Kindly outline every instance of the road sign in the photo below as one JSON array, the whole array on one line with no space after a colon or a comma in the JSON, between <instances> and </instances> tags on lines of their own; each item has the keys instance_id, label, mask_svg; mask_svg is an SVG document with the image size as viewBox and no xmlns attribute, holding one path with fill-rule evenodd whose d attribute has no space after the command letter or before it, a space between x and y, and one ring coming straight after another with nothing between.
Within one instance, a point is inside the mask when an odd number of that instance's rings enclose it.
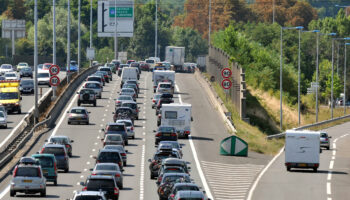
<instances>
[{"instance_id":1,"label":"road sign","mask_svg":"<svg viewBox=\"0 0 350 200\"><path fill-rule=\"evenodd\" d=\"M117 37L133 37L134 25L134 0L116 0L116 5L114 0L108 1L110 0L103 0L98 2L98 37L115 37L115 28L117 31Z\"/></svg>"},{"instance_id":2,"label":"road sign","mask_svg":"<svg viewBox=\"0 0 350 200\"><path fill-rule=\"evenodd\" d=\"M58 86L60 84L60 80L58 76L51 76L50 79L50 85L53 86Z\"/></svg>"},{"instance_id":3,"label":"road sign","mask_svg":"<svg viewBox=\"0 0 350 200\"><path fill-rule=\"evenodd\" d=\"M59 66L57 65L51 65L49 69L49 72L51 76L59 74L60 70Z\"/></svg>"},{"instance_id":4,"label":"road sign","mask_svg":"<svg viewBox=\"0 0 350 200\"><path fill-rule=\"evenodd\" d=\"M221 155L234 156L247 156L248 154L248 145L245 141L240 138L236 136L231 136L222 140L220 144L220 153Z\"/></svg>"},{"instance_id":5,"label":"road sign","mask_svg":"<svg viewBox=\"0 0 350 200\"><path fill-rule=\"evenodd\" d=\"M232 73L231 69L229 68L225 68L223 69L222 69L221 73L223 78L226 79L231 77Z\"/></svg>"},{"instance_id":6,"label":"road sign","mask_svg":"<svg viewBox=\"0 0 350 200\"><path fill-rule=\"evenodd\" d=\"M231 80L227 79L224 79L221 84L224 90L225 89L227 90L231 88L232 84Z\"/></svg>"},{"instance_id":7,"label":"road sign","mask_svg":"<svg viewBox=\"0 0 350 200\"><path fill-rule=\"evenodd\" d=\"M93 60L95 57L95 49L93 48L89 48L88 46L87 50L87 54L86 55L88 59L89 60Z\"/></svg>"}]
</instances>

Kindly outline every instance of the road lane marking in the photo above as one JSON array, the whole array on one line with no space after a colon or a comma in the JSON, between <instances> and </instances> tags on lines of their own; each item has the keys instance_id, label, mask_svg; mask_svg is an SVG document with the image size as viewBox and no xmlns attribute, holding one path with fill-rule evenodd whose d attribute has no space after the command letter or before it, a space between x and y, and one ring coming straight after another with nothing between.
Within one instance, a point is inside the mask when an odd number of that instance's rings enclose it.
<instances>
[{"instance_id":1,"label":"road lane marking","mask_svg":"<svg viewBox=\"0 0 350 200\"><path fill-rule=\"evenodd\" d=\"M331 160L330 162L329 169L333 169L334 164L334 160Z\"/></svg>"},{"instance_id":2,"label":"road lane marking","mask_svg":"<svg viewBox=\"0 0 350 200\"><path fill-rule=\"evenodd\" d=\"M206 192L208 198L213 199L213 197L211 193L210 189L207 182L201 167L200 164L195 147L193 142L192 139L191 135L189 135L189 141L192 152L196 165L196 167L203 185L204 189ZM181 96L179 93L178 98L180 103L182 104L182 101ZM175 86L178 93L180 92L179 88L176 84Z\"/></svg>"},{"instance_id":3,"label":"road lane marking","mask_svg":"<svg viewBox=\"0 0 350 200\"><path fill-rule=\"evenodd\" d=\"M333 172L329 171L327 176L327 180L330 181L332 177L332 173Z\"/></svg>"},{"instance_id":4,"label":"road lane marking","mask_svg":"<svg viewBox=\"0 0 350 200\"><path fill-rule=\"evenodd\" d=\"M145 146L143 143L142 148L141 163L140 181L140 200L143 200L144 198L144 174L145 168L144 170L145 164Z\"/></svg>"},{"instance_id":5,"label":"road lane marking","mask_svg":"<svg viewBox=\"0 0 350 200\"><path fill-rule=\"evenodd\" d=\"M103 121L105 121L104 117L102 120Z\"/></svg>"},{"instance_id":6,"label":"road lane marking","mask_svg":"<svg viewBox=\"0 0 350 200\"><path fill-rule=\"evenodd\" d=\"M0 199L1 199L8 193L10 189L10 185L8 185L0 194Z\"/></svg>"},{"instance_id":7,"label":"road lane marking","mask_svg":"<svg viewBox=\"0 0 350 200\"><path fill-rule=\"evenodd\" d=\"M93 149L91 150L94 152L97 150Z\"/></svg>"},{"instance_id":8,"label":"road lane marking","mask_svg":"<svg viewBox=\"0 0 350 200\"><path fill-rule=\"evenodd\" d=\"M143 135L146 135L145 131L144 133L143 131Z\"/></svg>"},{"instance_id":9,"label":"road lane marking","mask_svg":"<svg viewBox=\"0 0 350 200\"><path fill-rule=\"evenodd\" d=\"M90 162L89 161L85 164L90 165Z\"/></svg>"},{"instance_id":10,"label":"road lane marking","mask_svg":"<svg viewBox=\"0 0 350 200\"><path fill-rule=\"evenodd\" d=\"M329 182L327 182L327 195L331 195L331 183Z\"/></svg>"}]
</instances>

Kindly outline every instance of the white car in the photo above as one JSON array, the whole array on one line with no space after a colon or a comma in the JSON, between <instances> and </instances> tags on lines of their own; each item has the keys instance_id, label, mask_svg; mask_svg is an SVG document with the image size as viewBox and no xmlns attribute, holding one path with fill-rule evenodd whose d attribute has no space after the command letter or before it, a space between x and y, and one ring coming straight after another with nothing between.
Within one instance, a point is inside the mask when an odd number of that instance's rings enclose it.
<instances>
[{"instance_id":1,"label":"white car","mask_svg":"<svg viewBox=\"0 0 350 200\"><path fill-rule=\"evenodd\" d=\"M103 84L102 86L101 82L93 81L88 81L84 83L82 87L82 88L86 88L93 89L95 92L97 98L101 99L102 97L102 92Z\"/></svg>"},{"instance_id":2,"label":"white car","mask_svg":"<svg viewBox=\"0 0 350 200\"><path fill-rule=\"evenodd\" d=\"M0 126L5 127L3 128L7 128L7 115L2 111L0 111Z\"/></svg>"},{"instance_id":3,"label":"white car","mask_svg":"<svg viewBox=\"0 0 350 200\"><path fill-rule=\"evenodd\" d=\"M7 72L4 74L5 80L19 80L19 77L18 77L16 72Z\"/></svg>"},{"instance_id":4,"label":"white car","mask_svg":"<svg viewBox=\"0 0 350 200\"><path fill-rule=\"evenodd\" d=\"M37 78L38 85L48 85L50 88L50 74L48 70L39 70L37 74L38 77Z\"/></svg>"},{"instance_id":5,"label":"white car","mask_svg":"<svg viewBox=\"0 0 350 200\"><path fill-rule=\"evenodd\" d=\"M117 123L124 123L126 128L127 128L127 134L129 138L130 136L133 140L135 137L134 126L131 120L129 119L120 119L115 122Z\"/></svg>"},{"instance_id":6,"label":"white car","mask_svg":"<svg viewBox=\"0 0 350 200\"><path fill-rule=\"evenodd\" d=\"M162 94L164 93L168 93L172 94L174 93L174 89L171 82L160 82L160 84L159 82L156 90L156 93Z\"/></svg>"},{"instance_id":7,"label":"white car","mask_svg":"<svg viewBox=\"0 0 350 200\"><path fill-rule=\"evenodd\" d=\"M13 72L14 71L12 65L10 64L2 64L0 67L0 74L2 75L6 73L7 72Z\"/></svg>"},{"instance_id":8,"label":"white car","mask_svg":"<svg viewBox=\"0 0 350 200\"><path fill-rule=\"evenodd\" d=\"M23 68L29 67L28 63L24 62L20 62L19 64L18 62L17 68L17 72L18 72Z\"/></svg>"}]
</instances>

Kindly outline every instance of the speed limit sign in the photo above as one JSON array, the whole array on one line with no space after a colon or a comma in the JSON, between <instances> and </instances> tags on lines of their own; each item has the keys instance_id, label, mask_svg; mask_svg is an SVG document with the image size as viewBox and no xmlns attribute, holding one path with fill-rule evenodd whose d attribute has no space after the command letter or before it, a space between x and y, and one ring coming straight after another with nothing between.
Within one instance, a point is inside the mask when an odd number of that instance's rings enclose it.
<instances>
[{"instance_id":1,"label":"speed limit sign","mask_svg":"<svg viewBox=\"0 0 350 200\"><path fill-rule=\"evenodd\" d=\"M232 73L231 69L229 68L225 68L223 69L222 69L221 73L223 78L226 79L231 77Z\"/></svg>"},{"instance_id":2,"label":"speed limit sign","mask_svg":"<svg viewBox=\"0 0 350 200\"><path fill-rule=\"evenodd\" d=\"M51 76L50 79L50 85L53 86L58 86L60 84L60 80L58 76Z\"/></svg>"},{"instance_id":3,"label":"speed limit sign","mask_svg":"<svg viewBox=\"0 0 350 200\"><path fill-rule=\"evenodd\" d=\"M224 90L225 88L226 90L231 88L232 84L231 80L228 79L224 79L221 84Z\"/></svg>"},{"instance_id":4,"label":"speed limit sign","mask_svg":"<svg viewBox=\"0 0 350 200\"><path fill-rule=\"evenodd\" d=\"M57 65L51 65L49 69L49 72L51 76L59 74L60 70L59 66Z\"/></svg>"}]
</instances>

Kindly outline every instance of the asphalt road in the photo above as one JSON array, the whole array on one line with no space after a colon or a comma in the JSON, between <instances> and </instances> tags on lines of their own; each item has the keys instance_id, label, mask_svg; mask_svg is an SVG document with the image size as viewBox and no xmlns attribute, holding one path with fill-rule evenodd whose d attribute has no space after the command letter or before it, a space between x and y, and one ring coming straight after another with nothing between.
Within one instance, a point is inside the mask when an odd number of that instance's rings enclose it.
<instances>
[{"instance_id":1,"label":"asphalt road","mask_svg":"<svg viewBox=\"0 0 350 200\"><path fill-rule=\"evenodd\" d=\"M193 119L192 130L190 139L179 140L184 144L183 151L184 155L183 159L190 162L191 172L191 178L211 197L215 199L244 199L256 175L268 161L269 157L249 152L249 158L228 157L219 155L219 142L228 135L227 131L217 112L209 102L206 94L195 79L193 74L176 74L176 81L178 91L174 98L175 102L191 103L193 107ZM118 95L120 79L114 74L114 80L105 86L102 95L102 99L97 101L97 107L86 106L90 112L90 125L67 125L66 109L77 105L76 94L67 105L57 122L57 126L43 136L30 152L30 155L40 150L46 138L53 134L58 135L65 135L74 140L73 147L73 156L70 160L70 173L59 173L58 186L54 186L48 183L46 199L66 199L72 197L73 191L82 189L78 182L84 181L89 174L95 163L94 157L102 146L100 129L107 123L112 121L112 113L114 109L114 100ZM127 165L124 172L124 188L120 193L120 199L130 199L151 200L158 199L155 180L151 180L147 160L152 157L155 151L153 130L157 129L155 111L151 107L151 99L153 95L151 73L143 72L140 79L141 92L137 101L141 109L139 120L135 120L135 140L129 140L129 145L125 147L129 151ZM10 176L0 184L0 199L11 199L9 195ZM38 195L27 196L17 195L16 199L38 199Z\"/></svg>"},{"instance_id":2,"label":"asphalt road","mask_svg":"<svg viewBox=\"0 0 350 200\"><path fill-rule=\"evenodd\" d=\"M8 128L6 129L0 129L0 141L3 141L15 128L20 122L30 111L30 110L34 108L34 95L32 94L23 94L21 104L22 108L22 112L21 114L13 113L8 114ZM39 87L40 89L38 95L38 100L48 92L50 88L48 86L40 85ZM59 76L61 79L65 76L66 72L61 72L60 71ZM26 77L22 79L27 79Z\"/></svg>"},{"instance_id":3,"label":"asphalt road","mask_svg":"<svg viewBox=\"0 0 350 200\"><path fill-rule=\"evenodd\" d=\"M283 199L287 200L302 199L310 199L345 200L350 198L350 161L350 148L348 144L350 143L350 122L324 130L332 137L331 142L331 150L326 150L324 149L320 157L320 166L318 172L315 173L308 169L294 169L290 172L287 172L284 163L284 152L280 155L262 177L257 186L253 194L253 199L270 200L278 200Z\"/></svg>"}]
</instances>

